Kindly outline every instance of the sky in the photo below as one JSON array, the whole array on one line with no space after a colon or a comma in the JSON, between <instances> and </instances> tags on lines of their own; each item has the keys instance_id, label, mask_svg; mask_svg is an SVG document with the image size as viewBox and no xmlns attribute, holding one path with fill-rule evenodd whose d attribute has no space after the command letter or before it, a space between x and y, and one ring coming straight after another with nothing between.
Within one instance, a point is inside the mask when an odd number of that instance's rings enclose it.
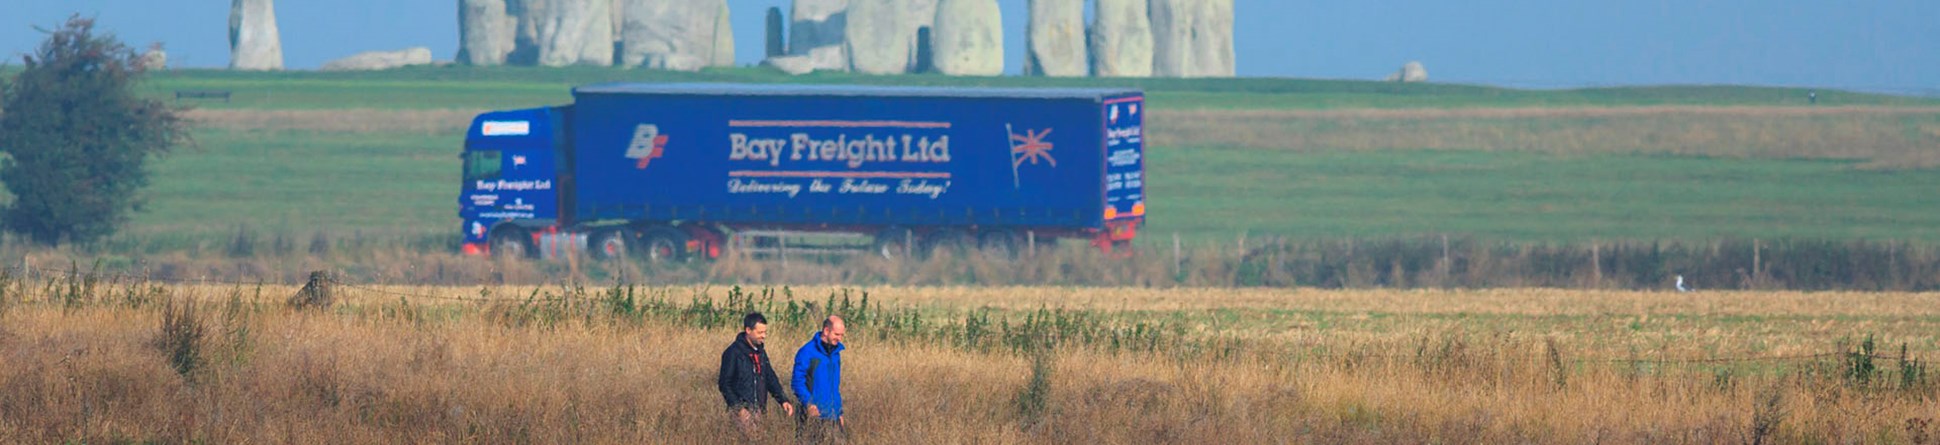
<instances>
[{"instance_id":1,"label":"sky","mask_svg":"<svg viewBox=\"0 0 1940 445\"><path fill-rule=\"evenodd\" d=\"M1462 0L1235 0L1237 69L1240 76L1351 79L1380 79L1410 60L1424 63L1433 81L1531 88L1681 84L1736 84L1821 87L1940 96L1940 0ZM98 27L139 48L161 41L175 67L222 67L228 65L227 26L229 2L218 0L0 0L0 56L15 64L45 36L34 28L52 28L74 13L98 18ZM439 59L450 60L458 49L457 0L309 0L277 2L277 13L287 68L312 70L327 61L364 51L428 46ZM755 64L763 52L762 21L767 8L780 6L786 14L788 0L730 0L740 64ZM998 0L1004 14L1007 72L1021 69L1028 0Z\"/></svg>"}]
</instances>

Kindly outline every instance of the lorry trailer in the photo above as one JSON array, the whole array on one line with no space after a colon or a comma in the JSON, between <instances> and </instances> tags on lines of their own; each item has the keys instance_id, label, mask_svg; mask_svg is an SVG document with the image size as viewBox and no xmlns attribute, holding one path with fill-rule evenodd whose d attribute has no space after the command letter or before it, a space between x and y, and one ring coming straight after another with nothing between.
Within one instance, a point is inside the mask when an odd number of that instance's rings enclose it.
<instances>
[{"instance_id":1,"label":"lorry trailer","mask_svg":"<svg viewBox=\"0 0 1940 445\"><path fill-rule=\"evenodd\" d=\"M548 257L584 251L606 259L633 255L657 261L718 257L730 249L773 249L788 245L789 238L851 240L832 244L892 259L974 249L1011 254L1060 239L1082 240L1107 251L1125 248L1144 223L1143 93L1124 89L963 88L817 85L618 83L575 87L571 105L481 113L469 126L463 153L463 181L458 199L464 234L463 249L467 254ZM799 249L835 249L819 244Z\"/></svg>"}]
</instances>

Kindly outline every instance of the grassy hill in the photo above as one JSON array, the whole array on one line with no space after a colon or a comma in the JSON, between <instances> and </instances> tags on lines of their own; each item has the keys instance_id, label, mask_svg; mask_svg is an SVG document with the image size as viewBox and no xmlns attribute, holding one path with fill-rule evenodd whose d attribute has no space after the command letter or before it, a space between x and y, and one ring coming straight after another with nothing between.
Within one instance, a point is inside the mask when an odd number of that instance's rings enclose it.
<instances>
[{"instance_id":1,"label":"grassy hill","mask_svg":"<svg viewBox=\"0 0 1940 445\"><path fill-rule=\"evenodd\" d=\"M1822 105L1936 106L1940 100L1823 90L1730 86L1678 86L1537 91L1448 84L1413 84L1344 80L1282 79L1064 79L1021 77L968 78L932 75L870 76L842 73L822 73L791 77L766 69L740 68L687 73L599 68L438 67L374 72L298 72L264 73L211 70L180 70L156 74L146 88L157 95L184 89L218 89L236 92L233 102L199 104L209 108L290 109L365 108L404 109L441 108L513 108L570 102L569 91L574 86L609 82L754 82L765 83L1015 87L1124 87L1148 90L1155 107L1190 108L1289 108L1306 109L1686 105L1717 106L1768 106L1807 105L1807 91L1817 91Z\"/></svg>"},{"instance_id":2,"label":"grassy hill","mask_svg":"<svg viewBox=\"0 0 1940 445\"><path fill-rule=\"evenodd\" d=\"M235 92L231 101L184 101L201 121L196 145L157 164L148 204L122 242L152 251L219 242L242 228L296 238L319 232L425 239L456 236L455 193L462 128L476 111L567 103L571 86L614 81L704 81L986 86L1113 86L1145 89L1152 107L1150 162L1151 239L1169 243L1171 233L1195 242L1229 241L1243 233L1311 238L1358 238L1438 234L1521 241L1765 238L1895 239L1940 242L1939 197L1940 100L1821 90L1810 107L1804 89L1721 86L1683 86L1535 91L1476 86L1292 79L1092 79L885 77L832 74L790 77L755 68L676 73L587 68L559 69L438 67L369 73L174 71L156 74L143 89L170 101L174 90L218 89Z\"/></svg>"}]
</instances>

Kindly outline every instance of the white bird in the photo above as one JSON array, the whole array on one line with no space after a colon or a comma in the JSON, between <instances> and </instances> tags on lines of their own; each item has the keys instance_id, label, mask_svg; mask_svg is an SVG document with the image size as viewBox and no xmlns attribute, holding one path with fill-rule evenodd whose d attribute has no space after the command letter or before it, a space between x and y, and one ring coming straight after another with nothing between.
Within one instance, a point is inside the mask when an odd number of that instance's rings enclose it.
<instances>
[{"instance_id":1,"label":"white bird","mask_svg":"<svg viewBox=\"0 0 1940 445\"><path fill-rule=\"evenodd\" d=\"M1680 292L1689 292L1692 290L1688 287L1686 287L1684 277L1680 274L1676 276L1675 288Z\"/></svg>"}]
</instances>

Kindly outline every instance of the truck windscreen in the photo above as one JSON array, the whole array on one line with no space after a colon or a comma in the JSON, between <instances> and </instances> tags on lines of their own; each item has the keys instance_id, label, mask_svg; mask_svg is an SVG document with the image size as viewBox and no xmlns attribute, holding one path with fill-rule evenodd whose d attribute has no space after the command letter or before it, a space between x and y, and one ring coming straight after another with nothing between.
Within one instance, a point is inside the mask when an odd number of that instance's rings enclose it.
<instances>
[{"instance_id":1,"label":"truck windscreen","mask_svg":"<svg viewBox=\"0 0 1940 445\"><path fill-rule=\"evenodd\" d=\"M467 153L464 160L465 179L467 183L483 180L498 179L501 175L502 167L501 152L497 150L481 150Z\"/></svg>"}]
</instances>

